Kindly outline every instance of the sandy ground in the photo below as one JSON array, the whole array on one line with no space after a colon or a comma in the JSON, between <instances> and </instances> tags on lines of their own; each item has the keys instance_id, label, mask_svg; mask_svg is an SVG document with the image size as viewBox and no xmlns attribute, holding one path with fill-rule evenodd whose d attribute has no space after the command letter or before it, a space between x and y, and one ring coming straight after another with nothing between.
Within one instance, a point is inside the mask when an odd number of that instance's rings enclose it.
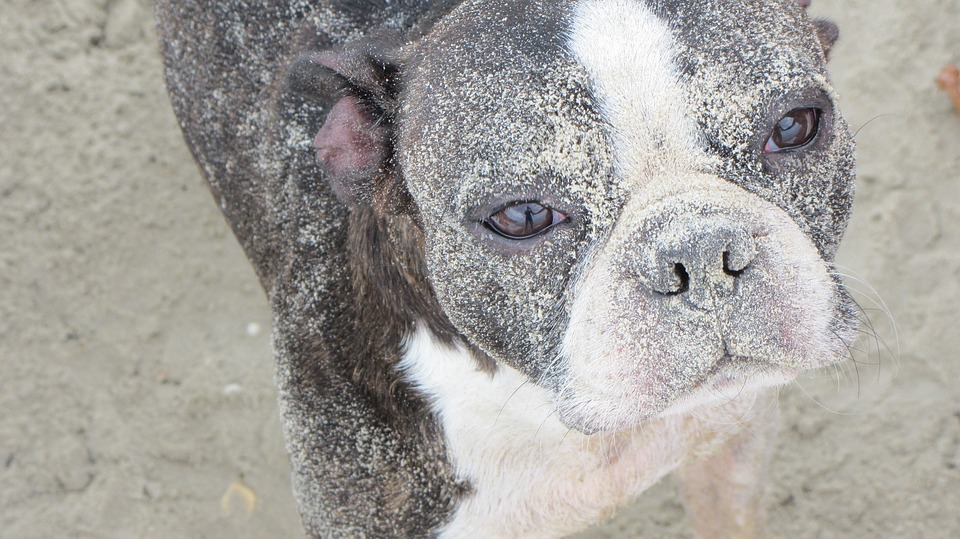
<instances>
[{"instance_id":1,"label":"sandy ground","mask_svg":"<svg viewBox=\"0 0 960 539\"><path fill-rule=\"evenodd\" d=\"M3 0L0 29L0 538L108 537L302 538L289 486L288 471L276 409L266 303L248 265L213 204L181 140L164 93L149 4L146 0ZM960 118L932 82L943 63L960 61L960 0L820 0L814 10L839 22L844 34L831 65L846 115L858 133L860 172L857 208L840 260L853 288L866 293L861 300L884 343L864 340L857 360L840 371L812 374L782 394L785 423L769 479L770 530L775 537L959 537L960 533L960 335L957 329L960 273ZM666 480L609 524L583 537L685 537L684 518L672 483ZM874 286L899 326L899 340L882 310Z\"/></svg>"}]
</instances>

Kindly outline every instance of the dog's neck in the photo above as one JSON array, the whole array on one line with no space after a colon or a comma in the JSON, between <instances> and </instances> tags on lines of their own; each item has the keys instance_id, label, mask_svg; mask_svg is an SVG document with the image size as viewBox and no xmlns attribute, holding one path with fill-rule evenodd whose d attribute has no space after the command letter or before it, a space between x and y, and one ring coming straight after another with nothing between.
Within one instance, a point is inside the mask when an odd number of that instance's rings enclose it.
<instances>
[{"instance_id":1,"label":"dog's neck","mask_svg":"<svg viewBox=\"0 0 960 539\"><path fill-rule=\"evenodd\" d=\"M744 392L723 405L701 408L691 415L671 415L622 431L586 435L566 427L559 421L547 390L529 381L525 375L503 364L493 372L479 369L470 352L462 347L444 343L421 323L409 338L398 368L404 378L424 395L441 426L449 458L458 480L469 484L473 493L465 498L438 536L443 537L466 537L482 528L487 537L554 537L572 533L608 516L612 510L626 504L693 455L709 454L737 430L732 427L762 411L753 409L756 393Z\"/></svg>"}]
</instances>

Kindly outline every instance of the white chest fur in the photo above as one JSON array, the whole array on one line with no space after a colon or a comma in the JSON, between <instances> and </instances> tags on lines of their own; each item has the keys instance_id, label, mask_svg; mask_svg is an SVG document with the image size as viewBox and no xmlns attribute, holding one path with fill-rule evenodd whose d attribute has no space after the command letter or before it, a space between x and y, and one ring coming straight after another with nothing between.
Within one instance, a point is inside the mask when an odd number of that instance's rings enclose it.
<instances>
[{"instance_id":1,"label":"white chest fur","mask_svg":"<svg viewBox=\"0 0 960 539\"><path fill-rule=\"evenodd\" d=\"M556 418L548 393L509 367L501 366L494 376L478 370L468 352L440 344L427 330L420 328L408 341L408 349L400 365L408 380L426 394L443 427L449 455L458 476L472 484L474 492L463 500L440 535L445 538L474 537L555 537L570 533L604 518L677 467L692 454L706 454L735 432L754 401L753 396L743 396L721 407L695 411L692 415L659 419L623 432L586 435L568 429Z\"/></svg>"}]
</instances>

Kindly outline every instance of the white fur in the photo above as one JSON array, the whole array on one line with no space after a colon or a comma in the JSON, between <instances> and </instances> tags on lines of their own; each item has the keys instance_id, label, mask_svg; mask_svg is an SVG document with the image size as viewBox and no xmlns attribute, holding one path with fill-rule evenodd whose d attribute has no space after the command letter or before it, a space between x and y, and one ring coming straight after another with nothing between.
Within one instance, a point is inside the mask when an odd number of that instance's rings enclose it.
<instances>
[{"instance_id":1,"label":"white fur","mask_svg":"<svg viewBox=\"0 0 960 539\"><path fill-rule=\"evenodd\" d=\"M422 326L407 342L407 350L399 367L407 379L427 396L442 425L450 459L459 478L469 482L474 492L464 499L440 535L445 538L559 537L603 519L675 468L690 454L706 454L735 432L737 426L748 413L756 395L743 393L725 406L693 412L692 416L658 419L622 432L587 436L567 429L558 421L547 391L527 381L521 373L501 364L494 375L479 370L467 351L442 345Z\"/></svg>"},{"instance_id":2,"label":"white fur","mask_svg":"<svg viewBox=\"0 0 960 539\"><path fill-rule=\"evenodd\" d=\"M697 141L699 129L687 109L687 99L675 65L675 39L668 25L656 16L644 3L634 0L587 0L577 4L567 46L590 75L603 115L612 128L617 163L622 179L632 185L641 185L666 172L676 174L696 169L708 160Z\"/></svg>"},{"instance_id":3,"label":"white fur","mask_svg":"<svg viewBox=\"0 0 960 539\"><path fill-rule=\"evenodd\" d=\"M635 0L584 0L574 10L568 46L590 75L602 114L611 128L619 176L631 196L621 219L578 283L563 347L569 381L555 396L505 364L492 374L480 370L466 349L442 345L422 326L410 337L399 368L407 380L425 394L440 421L455 474L473 487L439 534L445 538L559 537L603 519L692 456L709 454L753 416L751 406L761 388L787 383L800 366L784 361L751 371L738 364L729 370L714 364L729 344L732 354L757 359L772 348L764 339L782 334L786 323L769 328L762 319L765 313L785 306L774 301L797 296L801 302L801 321L818 330L829 321L830 285L818 256L786 214L729 183L704 174L712 165L698 141L698 129L676 70L674 36L647 6ZM750 321L758 331L730 330L730 339L712 342L710 332L693 336L685 330L703 322L705 314L681 309L669 311L649 300L636 302L629 296L636 282L626 282L612 264L621 256L620 247L635 247L634 229L664 200L660 210L684 211L692 205L755 208L742 215L771 225L771 241L782 245L759 255L757 272L769 270L750 284L759 293L744 304L755 310ZM591 436L566 428L557 414L585 425L609 431ZM785 279L775 271L799 267L787 284L766 286ZM801 334L797 342L812 341Z\"/></svg>"},{"instance_id":4,"label":"white fur","mask_svg":"<svg viewBox=\"0 0 960 539\"><path fill-rule=\"evenodd\" d=\"M735 186L712 176L687 176L687 186L678 182L653 186L629 202L620 221L635 224L657 215L687 211L706 206L765 233L756 239L759 251L749 275L740 279L738 296L717 310L685 308L680 297L656 297L637 292L641 285L626 279L614 268L621 249L636 249L632 228L622 226L615 230L583 276L576 293L562 347L567 366L561 411L567 419L606 429L622 428L654 417L724 401L729 393L744 389L748 391L790 383L800 370L830 365L843 351L843 341L831 331L834 283L814 247L782 210ZM715 365L727 347L730 354L751 359L723 369ZM698 379L706 383L698 390L689 384Z\"/></svg>"},{"instance_id":5,"label":"white fur","mask_svg":"<svg viewBox=\"0 0 960 539\"><path fill-rule=\"evenodd\" d=\"M557 405L566 422L604 430L622 429L672 410L682 410L723 401L726 391L753 390L788 383L799 369L826 365L835 360L843 344L831 331L834 286L815 248L783 210L710 173L714 162L704 149L676 63L677 44L669 26L642 2L634 0L584 0L574 10L568 46L590 76L600 109L611 131L619 180L630 199L604 244L597 246L578 278L562 351L567 368ZM686 297L658 298L643 294L635 276L624 273L625 261L656 240L637 233L642 224L667 220L665 216L694 215L696 211L720 213L739 223L748 223L760 249L749 276L739 280L740 297L716 308L690 309L683 302L695 296L709 302L712 288L706 287L688 292ZM719 372L716 364L726 353L753 359ZM699 241L696 228L684 229L677 243ZM794 338L776 340L789 332Z\"/></svg>"}]
</instances>

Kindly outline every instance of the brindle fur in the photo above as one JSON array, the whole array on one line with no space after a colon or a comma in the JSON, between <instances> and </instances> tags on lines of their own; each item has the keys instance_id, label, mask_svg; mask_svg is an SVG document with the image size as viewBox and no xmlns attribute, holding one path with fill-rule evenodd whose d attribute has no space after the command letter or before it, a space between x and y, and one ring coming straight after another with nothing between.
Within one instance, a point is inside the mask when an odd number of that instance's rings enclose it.
<instances>
[{"instance_id":1,"label":"brindle fur","mask_svg":"<svg viewBox=\"0 0 960 539\"><path fill-rule=\"evenodd\" d=\"M458 0L427 1L331 0L310 2L306 0L157 0L156 9L170 94L188 145L226 218L249 257L272 306L279 392L297 498L308 534L326 537L412 537L429 535L443 523L470 486L455 479L437 421L420 395L405 384L393 368L415 320L424 322L442 342L451 342L459 336L439 307L426 277L421 229L392 158L374 172L382 186L369 192L373 207L346 208L334 196L314 158L311 141L333 103L346 91L360 95L369 112L390 129L396 92L391 83L399 58L390 57L382 43L408 41L428 32L433 23L454 7ZM376 66L377 81L333 73L310 60L310 53L354 46L351 62ZM837 37L830 24L817 26L825 45ZM478 351L473 351L481 368L494 370L494 362ZM358 36L386 36L359 47Z\"/></svg>"}]
</instances>

